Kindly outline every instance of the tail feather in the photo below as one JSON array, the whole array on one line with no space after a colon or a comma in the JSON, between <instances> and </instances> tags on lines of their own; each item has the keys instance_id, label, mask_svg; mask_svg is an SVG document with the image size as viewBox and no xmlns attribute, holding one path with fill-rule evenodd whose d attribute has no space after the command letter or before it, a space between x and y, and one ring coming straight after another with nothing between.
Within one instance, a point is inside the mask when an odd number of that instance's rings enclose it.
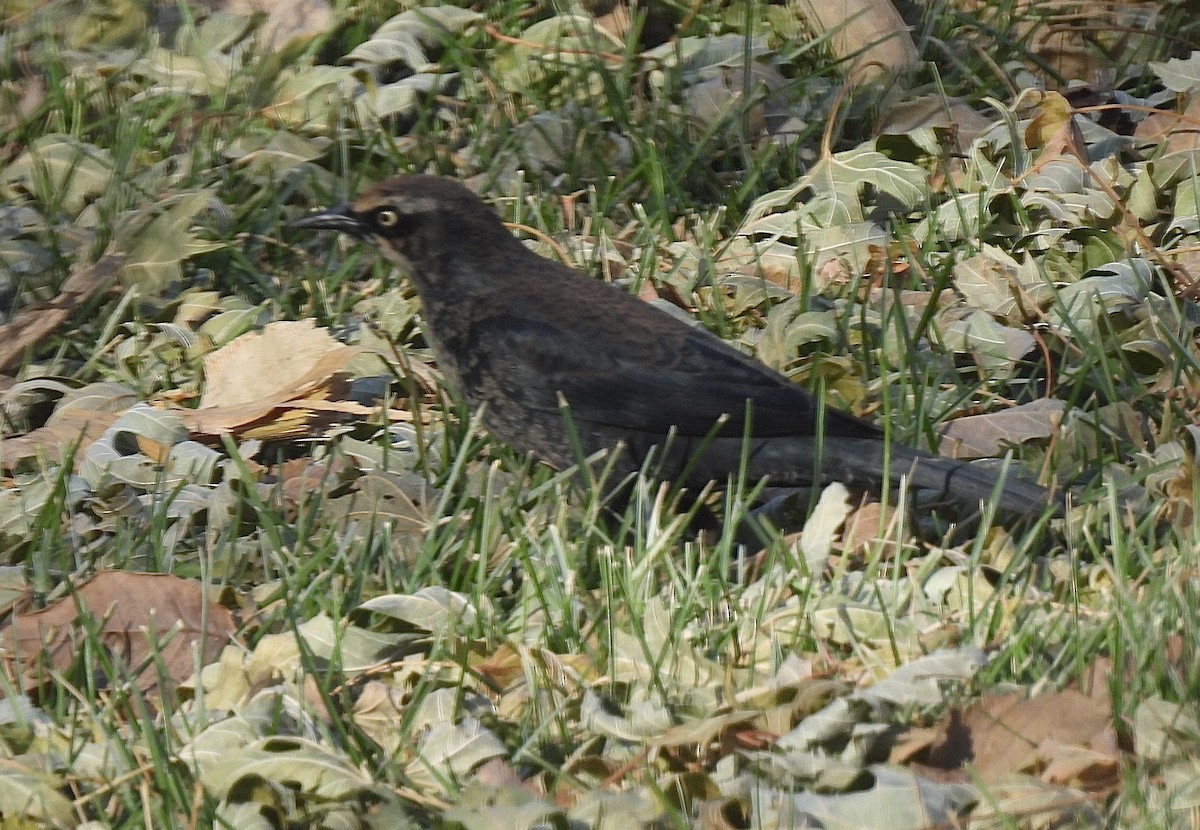
<instances>
[{"instance_id":1,"label":"tail feather","mask_svg":"<svg viewBox=\"0 0 1200 830\"><path fill-rule=\"evenodd\" d=\"M722 480L729 471L739 469L744 461L748 479L768 478L772 486L801 486L839 481L849 485L877 488L907 480L909 486L935 492L967 508L977 508L986 501L1004 510L1023 514L1038 513L1052 507L1056 513L1064 512L1063 498L1022 476L1014 463L999 469L924 452L895 442L888 444L879 439L827 437L820 444L812 438L782 437L753 440L744 454L740 443L718 438L696 460L688 477L690 481Z\"/></svg>"},{"instance_id":2,"label":"tail feather","mask_svg":"<svg viewBox=\"0 0 1200 830\"><path fill-rule=\"evenodd\" d=\"M889 478L897 484L901 476L908 476L911 486L942 493L946 498L967 506L977 506L982 502L989 502L1004 510L1022 513L1041 512L1052 506L1059 514L1063 508L1062 500L1047 489L1023 477L1014 463L998 467L961 461L893 444L890 453Z\"/></svg>"}]
</instances>

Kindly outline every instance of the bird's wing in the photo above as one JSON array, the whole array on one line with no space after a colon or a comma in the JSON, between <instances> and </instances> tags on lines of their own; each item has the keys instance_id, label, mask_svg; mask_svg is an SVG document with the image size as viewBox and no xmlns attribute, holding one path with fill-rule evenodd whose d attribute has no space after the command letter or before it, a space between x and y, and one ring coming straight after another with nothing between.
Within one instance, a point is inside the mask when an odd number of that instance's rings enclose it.
<instances>
[{"instance_id":1,"label":"bird's wing","mask_svg":"<svg viewBox=\"0 0 1200 830\"><path fill-rule=\"evenodd\" d=\"M521 313L511 305L478 324L479 359L489 362L484 374L497 384L499 394L521 397L526 405L541 411L557 409L557 392L564 396L575 420L664 436L673 427L680 436L702 437L710 433L721 415L727 416L721 435L742 435L749 399L753 434L757 437L811 435L815 432L819 405L813 396L780 374L746 356L703 329L693 327L622 293L630 302L610 300L604 315L573 314L569 326L548 318L540 305L535 313ZM825 434L848 437L876 438L883 433L875 426L836 409L826 409ZM625 325L619 334L612 330L613 303Z\"/></svg>"}]
</instances>

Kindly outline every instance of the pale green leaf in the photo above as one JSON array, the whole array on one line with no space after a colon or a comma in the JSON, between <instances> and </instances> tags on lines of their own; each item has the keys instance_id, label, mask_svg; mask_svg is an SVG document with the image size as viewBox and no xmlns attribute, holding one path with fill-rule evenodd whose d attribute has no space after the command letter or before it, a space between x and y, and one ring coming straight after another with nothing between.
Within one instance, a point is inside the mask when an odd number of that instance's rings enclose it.
<instances>
[{"instance_id":1,"label":"pale green leaf","mask_svg":"<svg viewBox=\"0 0 1200 830\"><path fill-rule=\"evenodd\" d=\"M122 271L122 281L152 292L183 278L182 263L193 256L222 248L223 243L201 239L195 230L197 215L212 206L214 195L209 189L178 194L163 204L141 208L125 218L124 226L117 236L128 257Z\"/></svg>"},{"instance_id":2,"label":"pale green leaf","mask_svg":"<svg viewBox=\"0 0 1200 830\"><path fill-rule=\"evenodd\" d=\"M0 759L0 812L6 823L15 826L47 826L55 828L74 828L77 824L77 818L70 801L59 792L62 782L55 776L28 768L12 759Z\"/></svg>"},{"instance_id":3,"label":"pale green leaf","mask_svg":"<svg viewBox=\"0 0 1200 830\"><path fill-rule=\"evenodd\" d=\"M106 192L113 175L113 160L109 151L83 142L73 136L51 133L37 138L0 173L8 191L15 185L27 191L45 205L60 206L70 214L75 214L82 210L86 202Z\"/></svg>"},{"instance_id":4,"label":"pale green leaf","mask_svg":"<svg viewBox=\"0 0 1200 830\"><path fill-rule=\"evenodd\" d=\"M1148 66L1162 80L1163 84L1173 91L1178 92L1193 93L1200 89L1200 51L1194 51L1186 58L1172 58L1164 62L1160 61L1149 61Z\"/></svg>"}]
</instances>

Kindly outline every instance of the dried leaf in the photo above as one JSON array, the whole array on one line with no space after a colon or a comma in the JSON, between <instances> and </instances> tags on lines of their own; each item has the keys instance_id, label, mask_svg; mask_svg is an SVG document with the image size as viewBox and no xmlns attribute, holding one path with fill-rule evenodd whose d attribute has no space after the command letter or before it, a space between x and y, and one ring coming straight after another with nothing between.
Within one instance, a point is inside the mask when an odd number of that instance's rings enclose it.
<instances>
[{"instance_id":1,"label":"dried leaf","mask_svg":"<svg viewBox=\"0 0 1200 830\"><path fill-rule=\"evenodd\" d=\"M209 591L199 582L167 575L106 571L73 590L72 594L39 611L15 615L3 637L10 672L23 678L23 689L33 690L46 680L43 658L54 671L64 672L80 655L80 641L90 627L97 629L99 644L107 648L111 657L127 667L141 692L153 695L165 694L219 654L235 628L231 612L211 599ZM164 678L170 684L164 689L159 684ZM110 682L119 684L123 678L110 678Z\"/></svg>"},{"instance_id":2,"label":"dried leaf","mask_svg":"<svg viewBox=\"0 0 1200 830\"><path fill-rule=\"evenodd\" d=\"M52 133L40 137L33 141L23 153L5 167L0 177L10 192L13 184L32 194L45 205L61 205L70 215L78 214L90 200L105 192L113 175L114 163L110 151L82 142L73 136Z\"/></svg>"},{"instance_id":3,"label":"dried leaf","mask_svg":"<svg viewBox=\"0 0 1200 830\"><path fill-rule=\"evenodd\" d=\"M929 764L949 770L969 763L984 782L999 781L1014 773L1026 772L1045 776L1048 769L1056 776L1072 770L1094 769L1098 762L1096 752L1107 753L1109 764L1100 764L1112 773L1117 763L1113 715L1106 698L1094 698L1070 690L1028 698L1019 693L989 696L961 712L952 713L944 723L944 740L929 751ZM1070 753L1060 749L1055 756L1054 745L1091 749L1083 765L1068 760ZM1103 788L1111 783L1106 772L1099 776ZM1049 758L1055 758L1059 766L1051 767Z\"/></svg>"},{"instance_id":4,"label":"dried leaf","mask_svg":"<svg viewBox=\"0 0 1200 830\"><path fill-rule=\"evenodd\" d=\"M295 40L307 41L334 27L334 16L331 4L326 0L223 0L223 11L233 15L246 16L261 14L265 15L260 28L260 42L272 49L281 49Z\"/></svg>"},{"instance_id":5,"label":"dried leaf","mask_svg":"<svg viewBox=\"0 0 1200 830\"><path fill-rule=\"evenodd\" d=\"M272 322L260 332L242 335L205 359L205 390L198 409L177 412L194 434L218 435L233 431L252 437L276 436L302 434L307 431L310 414L317 411L363 413L364 407L349 401L323 401L321 393L330 391L337 375L354 356L364 353L363 349L345 346L308 320Z\"/></svg>"},{"instance_id":6,"label":"dried leaf","mask_svg":"<svg viewBox=\"0 0 1200 830\"><path fill-rule=\"evenodd\" d=\"M1031 440L1048 439L1058 430L1066 405L1061 401L1050 399L1039 399L1026 404L1020 405L1004 411L953 419L941 427L942 441L939 451L954 458L992 458L1002 455L1009 449Z\"/></svg>"},{"instance_id":7,"label":"dried leaf","mask_svg":"<svg viewBox=\"0 0 1200 830\"><path fill-rule=\"evenodd\" d=\"M125 262L123 255L107 255L93 264L74 270L63 285L58 296L49 302L32 304L21 309L6 323L0 326L0 372L12 372L19 368L27 355L35 350L38 345L65 323L78 308L94 295L110 285Z\"/></svg>"},{"instance_id":8,"label":"dried leaf","mask_svg":"<svg viewBox=\"0 0 1200 830\"><path fill-rule=\"evenodd\" d=\"M212 190L200 190L175 195L161 203L135 210L124 217L114 245L126 252L126 260L121 275L123 283L137 286L149 292L179 281L183 278L182 262L196 255L220 249L224 243L201 239L193 227L198 214L211 206L215 196Z\"/></svg>"}]
</instances>

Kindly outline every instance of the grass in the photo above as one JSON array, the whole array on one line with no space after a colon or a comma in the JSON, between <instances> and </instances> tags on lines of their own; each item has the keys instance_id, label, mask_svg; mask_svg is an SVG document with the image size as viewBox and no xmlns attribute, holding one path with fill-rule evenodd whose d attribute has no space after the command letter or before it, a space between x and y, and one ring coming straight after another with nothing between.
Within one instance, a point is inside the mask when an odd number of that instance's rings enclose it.
<instances>
[{"instance_id":1,"label":"grass","mask_svg":"<svg viewBox=\"0 0 1200 830\"><path fill-rule=\"evenodd\" d=\"M412 71L401 61L357 65L334 85L314 86L300 117L279 92L370 41L393 10L380 3L346 4L342 21L315 40L272 54L237 38L240 23L186 15L169 63L142 63L150 32L67 48L70 4L14 19L3 40L5 102L28 92L34 105L18 115L6 102L0 128L7 164L0 286L13 312L53 296L72 269L110 247L133 257L149 278L94 301L73 318L73 329L34 346L4 412L4 435L40 427L62 399L38 378L68 386L118 381L143 400L194 405L206 354L269 320L315 318L320 327L381 349L391 362L391 406L412 412L411 426L389 430L375 415L340 425L337 439L216 441L219 473L140 486L116 473L89 482L49 453L10 468L0 493L0 544L14 601L27 589L33 608L73 601L70 587L98 570L196 577L207 598L238 611L240 624L222 655L195 652L184 672L168 653L167 629L135 661L158 667L149 684L123 649L137 632L114 629L114 608L81 614L74 652L23 677L10 648L1 747L0 808L23 826L789 826L804 809L844 818L854 795L875 797L885 824L923 826L907 817L913 801L870 786L871 764L886 760L887 736L932 724L1012 688L1046 694L1099 676L1115 751L1112 786L1035 777L1046 803L1030 813L1018 786L979 786L1006 817L1000 826L1024 826L1044 817L1113 827L1175 827L1191 792L1181 783L1195 761L1197 550L1190 446L1182 435L1194 418L1195 306L1157 272L1148 291L1092 313L1057 294L1025 320L974 305L1001 334L1032 333L1035 357L1008 361L963 335L940 299L961 278L954 267L990 244L1023 255L1059 290L1125 250L1119 218L1050 213L1015 182L1041 151L997 141L968 157L924 158L921 135L883 140L891 161L925 165L924 201L890 218L872 211L888 194L876 183L852 197L888 236L883 266L861 273L810 260L803 217L784 224L780 240L797 244L796 297L738 272L731 259L755 199L789 186L820 160L826 118L838 119L831 152L854 151L875 103L868 94L835 111L838 70L821 61L822 41L800 47L776 34L773 6L680 9L682 36L766 37L778 96L799 108L793 136L774 141L749 126L759 102L723 97L713 78L743 77L683 63L573 55L538 63L482 25L436 35L413 23L415 41L442 75L416 105L365 119L345 95L405 81ZM757 553L739 545L735 520L752 508L755 482L739 482L714 498L723 531L696 538L672 492L640 481L629 510L613 518L606 505L607 480L587 487L487 439L476 414L406 378L431 361L404 277L355 245L293 237L282 225L396 171L476 177L501 214L548 255L639 288L667 286L691 314L725 338L772 358L834 404L885 422L904 441L935 440L939 421L1046 397L1067 402L1052 439L1029 441L1016 455L1077 488L1083 504L1064 526L934 526L926 511L884 513L861 547L821 548L819 507L801 536L776 534ZM915 81L972 102L1009 101L1041 62L1006 6L989 19L938 8L921 28L932 62ZM932 653L954 661L940 693L912 682L886 704L860 695ZM493 31L524 41L549 11L517 0L488 5ZM153 220L187 194L207 193L167 243ZM1142 68L1114 55L1112 68L1130 90L1147 86ZM937 207L956 194L979 215L947 221ZM1057 231L1086 227L1091 242L1077 251ZM1143 482L1149 494L1129 501L1114 482ZM810 736L840 702L853 714ZM313 477L300 487L284 465L306 462ZM712 96L723 116L703 119L700 96ZM132 579L120 606L137 606L142 583ZM1155 732L1151 714L1167 711L1175 726ZM987 164L1004 185L985 193ZM37 143L63 133L67 148Z\"/></svg>"}]
</instances>

